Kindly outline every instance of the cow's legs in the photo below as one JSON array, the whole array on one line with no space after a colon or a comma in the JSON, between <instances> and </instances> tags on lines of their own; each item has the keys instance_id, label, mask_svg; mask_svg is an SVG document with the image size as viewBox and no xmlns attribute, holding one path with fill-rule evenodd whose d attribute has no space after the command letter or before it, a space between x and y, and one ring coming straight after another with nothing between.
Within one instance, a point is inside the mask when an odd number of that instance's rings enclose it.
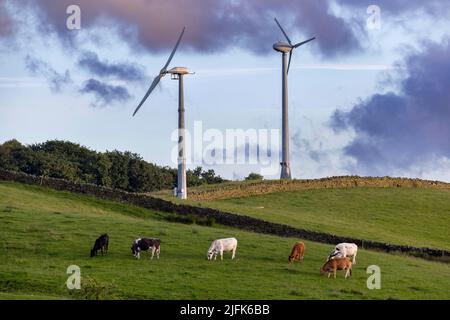
<instances>
[{"instance_id":1,"label":"cow's legs","mask_svg":"<svg viewBox=\"0 0 450 320\"><path fill-rule=\"evenodd\" d=\"M336 270L337 269L333 270L334 279L336 279Z\"/></svg>"},{"instance_id":2,"label":"cow's legs","mask_svg":"<svg viewBox=\"0 0 450 320\"><path fill-rule=\"evenodd\" d=\"M137 259L140 259L140 252L138 250L137 254L136 258L137 256Z\"/></svg>"},{"instance_id":3,"label":"cow's legs","mask_svg":"<svg viewBox=\"0 0 450 320\"><path fill-rule=\"evenodd\" d=\"M328 273L328 278L330 278L331 274L331 272Z\"/></svg>"},{"instance_id":4,"label":"cow's legs","mask_svg":"<svg viewBox=\"0 0 450 320\"><path fill-rule=\"evenodd\" d=\"M235 247L232 251L232 259L236 258L235 257L236 249Z\"/></svg>"},{"instance_id":5,"label":"cow's legs","mask_svg":"<svg viewBox=\"0 0 450 320\"><path fill-rule=\"evenodd\" d=\"M353 256L352 263L355 264L356 264L356 252Z\"/></svg>"},{"instance_id":6,"label":"cow's legs","mask_svg":"<svg viewBox=\"0 0 450 320\"><path fill-rule=\"evenodd\" d=\"M153 260L154 255L156 248L154 247L152 247L151 256L151 260Z\"/></svg>"},{"instance_id":7,"label":"cow's legs","mask_svg":"<svg viewBox=\"0 0 450 320\"><path fill-rule=\"evenodd\" d=\"M349 274L349 270L351 269L347 269L345 275L345 280L348 276Z\"/></svg>"},{"instance_id":8,"label":"cow's legs","mask_svg":"<svg viewBox=\"0 0 450 320\"><path fill-rule=\"evenodd\" d=\"M221 260L223 260L223 250L220 251Z\"/></svg>"},{"instance_id":9,"label":"cow's legs","mask_svg":"<svg viewBox=\"0 0 450 320\"><path fill-rule=\"evenodd\" d=\"M156 251L157 257L157 259L159 259L160 251L160 247L158 247Z\"/></svg>"}]
</instances>

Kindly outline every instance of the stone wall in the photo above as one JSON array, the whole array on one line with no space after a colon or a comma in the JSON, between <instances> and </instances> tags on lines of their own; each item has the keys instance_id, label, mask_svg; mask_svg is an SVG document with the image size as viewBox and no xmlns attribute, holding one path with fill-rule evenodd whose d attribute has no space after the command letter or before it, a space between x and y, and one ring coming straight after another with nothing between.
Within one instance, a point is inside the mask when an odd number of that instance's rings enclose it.
<instances>
[{"instance_id":1,"label":"stone wall","mask_svg":"<svg viewBox=\"0 0 450 320\"><path fill-rule=\"evenodd\" d=\"M247 216L230 213L208 208L198 207L190 205L181 205L157 198L141 194L130 193L123 191L87 184L77 184L65 180L50 178L43 178L17 172L7 171L0 169L0 180L18 182L26 184L44 186L52 189L84 194L110 200L118 201L143 207L149 209L169 213L173 213L181 215L195 215L212 218L215 222L219 224L236 228L243 230L286 237L290 237L297 238L334 245L341 242L352 242L357 244L360 248L376 250L386 252L397 252L411 255L427 259L432 259L446 262L450 262L450 252L445 250L396 245L359 239L345 237L324 233L306 230L285 225L265 221Z\"/></svg>"}]
</instances>

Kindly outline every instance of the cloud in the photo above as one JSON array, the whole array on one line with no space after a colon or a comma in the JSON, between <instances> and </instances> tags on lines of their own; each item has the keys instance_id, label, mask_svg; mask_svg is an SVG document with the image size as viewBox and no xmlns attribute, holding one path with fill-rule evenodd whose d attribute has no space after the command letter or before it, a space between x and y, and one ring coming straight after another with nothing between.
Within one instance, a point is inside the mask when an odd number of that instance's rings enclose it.
<instances>
[{"instance_id":1,"label":"cloud","mask_svg":"<svg viewBox=\"0 0 450 320\"><path fill-rule=\"evenodd\" d=\"M447 39L440 44L432 43L426 43L422 52L409 55L405 60L404 65L405 77L400 80L398 93L376 94L357 104L348 112L337 111L332 115L331 124L336 131L352 129L357 136L345 147L344 152L356 160L355 170L368 174L390 174L398 170L420 166L431 159L442 158L450 159L450 90L450 59L450 43Z\"/></svg>"},{"instance_id":2,"label":"cloud","mask_svg":"<svg viewBox=\"0 0 450 320\"><path fill-rule=\"evenodd\" d=\"M72 78L71 80L70 74L67 69L63 74L58 72L46 62L40 59L32 57L28 54L25 59L25 65L28 70L34 75L38 75L44 77L47 81L52 92L56 93L61 92L62 88L66 85L72 83Z\"/></svg>"},{"instance_id":3,"label":"cloud","mask_svg":"<svg viewBox=\"0 0 450 320\"><path fill-rule=\"evenodd\" d=\"M90 79L85 82L83 86L80 90L81 93L89 93L93 94L96 98L97 102L94 106L104 106L106 105L125 101L131 98L131 96L126 88L122 86L116 86L105 83L95 79Z\"/></svg>"},{"instance_id":4,"label":"cloud","mask_svg":"<svg viewBox=\"0 0 450 320\"><path fill-rule=\"evenodd\" d=\"M399 14L408 13L412 11L418 10L422 10L429 14L440 16L444 13L448 13L450 10L450 4L448 1L436 0L394 0L396 1L388 0L378 0L373 3L379 6L382 11L386 11L392 14ZM368 4L359 0L338 0L338 3L345 6L360 8L362 9L367 8Z\"/></svg>"},{"instance_id":5,"label":"cloud","mask_svg":"<svg viewBox=\"0 0 450 320\"><path fill-rule=\"evenodd\" d=\"M91 51L86 51L81 57L78 62L78 65L84 68L95 75L101 77L113 77L125 81L140 81L145 79L143 71L138 67L130 63L111 63L107 61L100 61L100 60L97 54Z\"/></svg>"},{"instance_id":6,"label":"cloud","mask_svg":"<svg viewBox=\"0 0 450 320\"><path fill-rule=\"evenodd\" d=\"M0 0L0 39L12 33L12 20L7 11L4 0Z\"/></svg>"},{"instance_id":7,"label":"cloud","mask_svg":"<svg viewBox=\"0 0 450 320\"><path fill-rule=\"evenodd\" d=\"M273 20L274 16L278 17L294 41L301 41L310 36L316 36L318 40L312 43L312 48L316 47L324 56L333 56L360 49L358 38L350 23L332 13L329 0L295 0L281 1L275 0L253 1L231 0L203 0L200 5L198 0L147 0L130 0L125 2L121 0L79 0L75 2L81 7L81 29L108 24L112 30L117 30L122 37L132 45L138 45L153 52L166 51L173 48L175 40L183 26L188 27L182 45L201 52L219 52L231 48L243 48L259 54L272 53L272 44L278 40L284 40L283 36ZM37 2L28 0L29 5L44 21L43 27L52 29L65 41L73 42L77 35L76 31L67 29L65 23L67 17L66 8L74 2L70 0L41 0Z\"/></svg>"},{"instance_id":8,"label":"cloud","mask_svg":"<svg viewBox=\"0 0 450 320\"><path fill-rule=\"evenodd\" d=\"M242 48L258 54L270 53L272 49L271 44L277 40L285 40L273 20L273 16L277 16L294 41L300 41L309 36L316 36L317 40L311 44L311 48L315 49L326 57L330 57L350 53L361 49L360 39L364 39L367 5L358 0L288 0L284 1L274 0L255 1L233 0L203 0L199 6L198 0L130 0L125 2L121 0L79 0L75 3L81 7L81 28L87 29L102 25L119 34L126 41L137 50L143 48L153 52L167 51L173 47L175 40L183 26L188 27L183 42L183 47L206 53L223 51L232 48ZM46 34L51 30L55 31L64 42L76 44L76 38L79 32L66 29L66 8L73 4L73 0L22 0L19 7L14 1L0 0L8 3L18 11L23 11L27 8L34 12L42 21L39 27ZM450 5L449 1L431 0L380 0L375 3L380 6L383 12L388 12L394 15L416 11L424 11L432 14L436 17L441 17L450 12ZM356 15L352 18L342 18L334 13L335 2L342 7L351 9Z\"/></svg>"}]
</instances>

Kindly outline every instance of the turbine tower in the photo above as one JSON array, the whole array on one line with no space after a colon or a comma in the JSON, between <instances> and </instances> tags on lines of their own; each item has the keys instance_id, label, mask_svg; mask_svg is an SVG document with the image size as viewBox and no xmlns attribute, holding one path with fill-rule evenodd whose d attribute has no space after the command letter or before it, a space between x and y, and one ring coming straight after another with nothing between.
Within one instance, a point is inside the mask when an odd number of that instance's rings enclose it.
<instances>
[{"instance_id":1,"label":"turbine tower","mask_svg":"<svg viewBox=\"0 0 450 320\"><path fill-rule=\"evenodd\" d=\"M186 67L175 67L167 71L167 69L184 34L185 29L184 27L174 48L171 53L166 63L155 78L150 87L134 112L133 116L136 114L153 90L154 90L162 78L167 74L171 74L172 80L178 80L179 92L178 124L178 164L177 187L177 197L181 199L187 199L186 167L185 148L185 120L184 113L185 115L184 100L184 88L183 77L187 74L191 74Z\"/></svg>"},{"instance_id":2,"label":"turbine tower","mask_svg":"<svg viewBox=\"0 0 450 320\"><path fill-rule=\"evenodd\" d=\"M289 159L289 136L288 113L288 87L287 78L289 71L293 50L315 39L315 37L299 43L293 44L276 18L273 19L281 30L288 42L277 42L273 45L273 49L278 52L282 53L282 153L281 172L280 179L292 179ZM289 59L287 62L287 55L289 52Z\"/></svg>"}]
</instances>

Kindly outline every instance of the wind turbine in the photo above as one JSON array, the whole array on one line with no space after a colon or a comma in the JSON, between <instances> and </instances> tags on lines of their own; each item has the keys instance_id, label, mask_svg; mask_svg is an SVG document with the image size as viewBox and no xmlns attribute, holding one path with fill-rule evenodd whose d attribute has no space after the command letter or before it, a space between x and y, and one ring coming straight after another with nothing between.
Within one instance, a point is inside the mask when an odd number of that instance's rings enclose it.
<instances>
[{"instance_id":1,"label":"wind turbine","mask_svg":"<svg viewBox=\"0 0 450 320\"><path fill-rule=\"evenodd\" d=\"M185 30L184 26L183 29L174 48L171 53L166 63L160 71L160 73L156 76L151 85L136 109L133 114L134 117L138 111L151 93L156 87L162 78L167 74L171 74L171 78L174 80L178 80L179 88L179 97L178 120L178 164L177 187L177 197L181 199L187 199L186 167L185 148L185 120L184 116L185 112L184 103L184 91L183 76L190 73L186 67L175 67L169 70L166 70L172 59L183 36Z\"/></svg>"},{"instance_id":2,"label":"wind turbine","mask_svg":"<svg viewBox=\"0 0 450 320\"><path fill-rule=\"evenodd\" d=\"M281 30L288 42L276 42L273 46L274 50L282 53L282 153L281 172L280 179L291 179L291 172L289 160L289 137L288 114L288 91L287 74L288 76L292 56L293 50L315 39L315 37L299 43L293 44L276 18L273 19ZM287 53L289 53L289 60L287 63Z\"/></svg>"}]
</instances>

